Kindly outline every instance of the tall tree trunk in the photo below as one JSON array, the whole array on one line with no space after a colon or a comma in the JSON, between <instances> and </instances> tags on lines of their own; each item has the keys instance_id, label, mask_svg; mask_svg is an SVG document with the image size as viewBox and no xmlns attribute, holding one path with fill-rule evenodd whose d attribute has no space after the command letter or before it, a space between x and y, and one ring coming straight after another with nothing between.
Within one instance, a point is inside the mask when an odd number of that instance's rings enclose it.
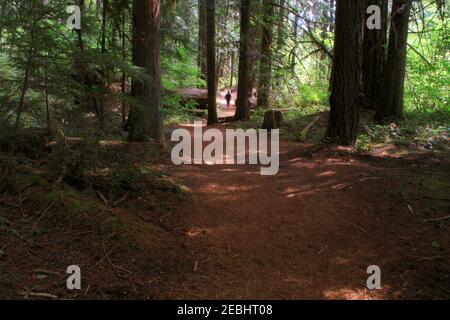
<instances>
[{"instance_id":1,"label":"tall tree trunk","mask_svg":"<svg viewBox=\"0 0 450 320\"><path fill-rule=\"evenodd\" d=\"M277 46L277 51L281 50L285 42L285 25L286 15L285 0L279 0L279 12L278 14L279 18L278 25Z\"/></svg>"},{"instance_id":2,"label":"tall tree trunk","mask_svg":"<svg viewBox=\"0 0 450 320\"><path fill-rule=\"evenodd\" d=\"M284 68L285 59L285 55L283 49L285 44L286 36L286 14L287 10L285 6L286 6L286 0L279 0L278 17L277 43L276 48L276 54L278 58L282 61L282 65L278 66L277 75L275 81L275 86L280 89L282 85L283 71L280 72L280 68Z\"/></svg>"},{"instance_id":3,"label":"tall tree trunk","mask_svg":"<svg viewBox=\"0 0 450 320\"><path fill-rule=\"evenodd\" d=\"M102 53L106 53L106 28L107 20L108 4L108 0L103 0L102 12L102 16L101 35L101 51Z\"/></svg>"},{"instance_id":4,"label":"tall tree trunk","mask_svg":"<svg viewBox=\"0 0 450 320\"><path fill-rule=\"evenodd\" d=\"M184 20L185 25L184 34L184 44L185 46L190 48L190 35L191 15L191 5L190 1L186 1L185 7Z\"/></svg>"},{"instance_id":5,"label":"tall tree trunk","mask_svg":"<svg viewBox=\"0 0 450 320\"><path fill-rule=\"evenodd\" d=\"M364 16L364 2L360 0L337 0L334 53L332 76L332 87L330 99L330 108L329 122L326 134L327 137L345 145L352 145L356 142L357 132L359 122L360 102L360 93L362 89L362 48Z\"/></svg>"},{"instance_id":6,"label":"tall tree trunk","mask_svg":"<svg viewBox=\"0 0 450 320\"><path fill-rule=\"evenodd\" d=\"M21 123L22 114L24 110L25 106L25 99L28 88L30 75L31 63L33 56L33 49L28 56L28 61L26 67L22 86L19 103L16 115L16 118L14 128L14 133L15 133L19 130Z\"/></svg>"},{"instance_id":7,"label":"tall tree trunk","mask_svg":"<svg viewBox=\"0 0 450 320\"><path fill-rule=\"evenodd\" d=\"M49 93L48 90L48 54L47 52L44 67L44 82L45 94L46 114L46 126L47 134L49 137L51 133L50 114Z\"/></svg>"},{"instance_id":8,"label":"tall tree trunk","mask_svg":"<svg viewBox=\"0 0 450 320\"><path fill-rule=\"evenodd\" d=\"M216 77L216 58L215 39L216 35L215 14L215 0L207 0L207 75L208 97L208 125L218 123L218 119L216 101L217 78Z\"/></svg>"},{"instance_id":9,"label":"tall tree trunk","mask_svg":"<svg viewBox=\"0 0 450 320\"><path fill-rule=\"evenodd\" d=\"M261 37L261 30L258 23L262 5L262 0L251 1L252 7L250 11L249 22L250 20L248 35L248 81L249 83L248 90L249 88L248 97L252 97L254 88L257 88L257 79L259 75L258 62L259 64L261 47L257 42Z\"/></svg>"},{"instance_id":10,"label":"tall tree trunk","mask_svg":"<svg viewBox=\"0 0 450 320\"><path fill-rule=\"evenodd\" d=\"M386 51L385 47L387 40L387 26L388 4L388 0L366 0L366 10L369 6L376 5L381 9L381 29L368 29L367 24L364 30L363 64L364 103L364 107L368 109L375 110L379 107L382 94L382 90L384 74L384 68L386 60ZM366 22L370 15L366 13Z\"/></svg>"},{"instance_id":11,"label":"tall tree trunk","mask_svg":"<svg viewBox=\"0 0 450 320\"><path fill-rule=\"evenodd\" d=\"M234 53L231 49L230 64L230 81L229 86L230 90L232 90L233 84L234 68Z\"/></svg>"},{"instance_id":12,"label":"tall tree trunk","mask_svg":"<svg viewBox=\"0 0 450 320\"><path fill-rule=\"evenodd\" d=\"M7 1L4 1L1 8L0 19L0 50L2 46L2 41L3 23L3 19L5 15L6 11L6 9Z\"/></svg>"},{"instance_id":13,"label":"tall tree trunk","mask_svg":"<svg viewBox=\"0 0 450 320\"><path fill-rule=\"evenodd\" d=\"M199 12L198 17L199 15L199 24L198 47L198 65L200 69L200 75L201 79L206 80L207 78L207 43L206 45L207 37L207 0L198 0Z\"/></svg>"},{"instance_id":14,"label":"tall tree trunk","mask_svg":"<svg viewBox=\"0 0 450 320\"><path fill-rule=\"evenodd\" d=\"M329 0L330 4L329 13L329 30L330 32L334 32L335 24L335 0Z\"/></svg>"},{"instance_id":15,"label":"tall tree trunk","mask_svg":"<svg viewBox=\"0 0 450 320\"><path fill-rule=\"evenodd\" d=\"M139 101L139 105L133 105L129 118L130 126L129 141L145 141L151 138L163 143L162 124L162 91L160 61L160 0L134 0L133 5L133 19L134 23L133 42L133 63L137 66L143 68L147 74L146 80L133 80L132 87L132 95Z\"/></svg>"},{"instance_id":16,"label":"tall tree trunk","mask_svg":"<svg viewBox=\"0 0 450 320\"><path fill-rule=\"evenodd\" d=\"M75 29L76 34L77 32L78 40L78 45L81 52L85 51L84 50L84 43L82 35L82 28L78 29ZM80 10L81 15L83 15L84 7L84 0L79 0L79 4Z\"/></svg>"},{"instance_id":17,"label":"tall tree trunk","mask_svg":"<svg viewBox=\"0 0 450 320\"><path fill-rule=\"evenodd\" d=\"M126 12L127 0L122 0L120 5L122 24L121 26L122 30L121 35L121 46L122 60L125 61L126 59ZM126 71L122 71L121 84L122 100L121 105L122 103L122 127L125 128L126 122L126 103L125 99L126 93L126 82L127 76L125 72Z\"/></svg>"},{"instance_id":18,"label":"tall tree trunk","mask_svg":"<svg viewBox=\"0 0 450 320\"><path fill-rule=\"evenodd\" d=\"M300 18L298 14L296 14L294 20L293 33L294 43L294 47L292 51L291 64L291 71L294 75L295 74L296 64L296 51L295 49L297 45L298 27L299 20Z\"/></svg>"},{"instance_id":19,"label":"tall tree trunk","mask_svg":"<svg viewBox=\"0 0 450 320\"><path fill-rule=\"evenodd\" d=\"M25 101L27 92L29 85L30 75L34 57L35 53L34 41L35 39L35 29L36 23L34 15L34 11L36 6L36 0L33 0L32 5L32 9L31 11L33 15L31 18L33 19L32 21L30 33L30 47L27 56L27 60L22 86L18 108L16 114L14 129L14 134L18 131L21 125L21 120L25 107Z\"/></svg>"},{"instance_id":20,"label":"tall tree trunk","mask_svg":"<svg viewBox=\"0 0 450 320\"><path fill-rule=\"evenodd\" d=\"M267 109L270 107L270 99L272 75L272 59L273 23L274 5L269 1L265 1L263 4L263 23L262 30L261 51L260 70L259 74L258 91L258 101L257 106Z\"/></svg>"},{"instance_id":21,"label":"tall tree trunk","mask_svg":"<svg viewBox=\"0 0 450 320\"><path fill-rule=\"evenodd\" d=\"M404 99L404 85L406 66L407 46L408 28L411 4L409 0L394 0L392 8L390 34L386 64L385 68L382 99L379 107L375 116L376 120L380 121L386 118L395 118L399 119L403 117Z\"/></svg>"},{"instance_id":22,"label":"tall tree trunk","mask_svg":"<svg viewBox=\"0 0 450 320\"><path fill-rule=\"evenodd\" d=\"M250 10L250 6L251 0L241 0L240 11L240 46L239 50L238 85L237 103L236 108L235 121L241 121L248 120L249 116L248 94L249 90L249 42Z\"/></svg>"}]
</instances>

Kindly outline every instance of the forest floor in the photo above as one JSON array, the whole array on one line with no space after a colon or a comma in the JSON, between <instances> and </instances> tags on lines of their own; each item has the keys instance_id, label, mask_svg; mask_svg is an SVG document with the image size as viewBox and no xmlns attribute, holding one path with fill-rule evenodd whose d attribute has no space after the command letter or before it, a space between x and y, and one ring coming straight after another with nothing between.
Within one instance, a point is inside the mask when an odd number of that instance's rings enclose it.
<instances>
[{"instance_id":1,"label":"forest floor","mask_svg":"<svg viewBox=\"0 0 450 320\"><path fill-rule=\"evenodd\" d=\"M397 146L381 147L368 154L349 148L300 142L282 137L280 144L280 170L277 176L260 176L259 166L243 165L210 166L206 165L173 166L166 151L160 152L151 144L104 141L102 146L108 154L107 167L99 172L106 175L113 170L111 159L132 156L128 161L115 163L119 168L135 165L146 178L125 194L109 194L103 189L78 191L71 182L49 182L45 165L17 166L17 172L23 183L19 193L0 199L0 298L60 298L220 299L450 299L450 178L449 153L415 152ZM73 263L82 268L82 290L69 291L66 287L66 267ZM377 264L381 269L382 290L366 289L367 268ZM322 113L313 134L326 123L326 114ZM222 124L214 127L222 131L237 125Z\"/></svg>"},{"instance_id":2,"label":"forest floor","mask_svg":"<svg viewBox=\"0 0 450 320\"><path fill-rule=\"evenodd\" d=\"M353 155L343 148L322 148L286 140L281 142L280 173L272 177L260 176L258 166L183 166L175 170L175 175L192 189L191 201L179 209L178 213L188 218L186 237L186 249L192 271L173 283L174 291L164 292L171 298L236 299L374 299L401 298L450 298L449 220L430 220L447 216L450 208L449 160L427 155L404 156L379 154L374 156ZM366 290L367 268L371 265L379 265L382 271L382 290ZM218 129L224 130L228 127L222 124Z\"/></svg>"}]
</instances>

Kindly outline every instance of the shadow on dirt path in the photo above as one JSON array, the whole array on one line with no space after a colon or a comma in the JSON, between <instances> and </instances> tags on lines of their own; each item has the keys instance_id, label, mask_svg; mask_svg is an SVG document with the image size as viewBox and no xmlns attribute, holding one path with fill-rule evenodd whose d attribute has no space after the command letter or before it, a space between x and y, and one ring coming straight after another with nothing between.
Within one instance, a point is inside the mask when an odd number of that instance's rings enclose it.
<instances>
[{"instance_id":1,"label":"shadow on dirt path","mask_svg":"<svg viewBox=\"0 0 450 320\"><path fill-rule=\"evenodd\" d=\"M173 283L168 298L241 299L375 299L398 298L449 298L450 281L449 274L449 221L427 222L425 218L445 216L449 205L449 167L447 162L400 158L383 158L350 156L329 148L315 150L306 145L290 141L281 141L279 175L266 177L259 175L259 166L239 165L229 166L187 165L176 168L175 173L192 191L188 203L178 210L189 219L185 237L186 261L183 275ZM382 290L369 291L366 287L367 269L371 265L379 265L382 271ZM445 187L444 198L437 201L425 180L430 178ZM215 128L225 130L228 126L220 125Z\"/></svg>"}]
</instances>

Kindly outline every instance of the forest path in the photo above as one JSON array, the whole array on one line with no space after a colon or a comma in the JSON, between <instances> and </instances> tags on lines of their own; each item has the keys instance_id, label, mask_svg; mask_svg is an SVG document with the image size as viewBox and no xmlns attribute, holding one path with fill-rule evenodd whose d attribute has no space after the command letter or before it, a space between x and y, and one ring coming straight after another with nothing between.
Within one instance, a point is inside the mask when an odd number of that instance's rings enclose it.
<instances>
[{"instance_id":1,"label":"forest path","mask_svg":"<svg viewBox=\"0 0 450 320\"><path fill-rule=\"evenodd\" d=\"M427 251L431 240L423 238L433 234L432 227L411 212L408 204L417 211L422 200L399 201L399 191L406 192L409 182L403 178L417 169L417 163L399 159L359 159L328 150L301 154L308 146L292 141L280 141L280 173L275 176L260 176L259 166L243 165L210 166L206 165L187 165L176 168L175 173L192 191L189 202L179 209L188 220L185 240L186 258L184 271L172 286L168 298L243 299L356 299L411 297L417 294L427 280L427 267L409 270L420 255L430 255ZM366 289L367 269L371 265L379 265L382 270L382 290L370 291ZM218 124L217 129L224 131L228 126Z\"/></svg>"},{"instance_id":2,"label":"forest path","mask_svg":"<svg viewBox=\"0 0 450 320\"><path fill-rule=\"evenodd\" d=\"M237 98L237 91L231 91L231 95L232 95L230 106L228 108L227 103L225 97L228 91L227 89L220 91L217 97L218 115L219 119L228 119L232 117L234 117L236 110L235 101Z\"/></svg>"}]
</instances>

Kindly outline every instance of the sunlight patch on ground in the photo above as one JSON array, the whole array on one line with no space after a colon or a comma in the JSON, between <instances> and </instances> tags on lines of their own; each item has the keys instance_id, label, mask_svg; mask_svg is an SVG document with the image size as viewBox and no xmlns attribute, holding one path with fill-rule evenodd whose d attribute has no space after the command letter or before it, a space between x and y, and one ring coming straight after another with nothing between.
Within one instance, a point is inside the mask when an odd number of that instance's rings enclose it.
<instances>
[{"instance_id":1,"label":"sunlight patch on ground","mask_svg":"<svg viewBox=\"0 0 450 320\"><path fill-rule=\"evenodd\" d=\"M103 140L99 141L99 144L103 146L125 146L126 144L125 142L118 140Z\"/></svg>"},{"instance_id":2,"label":"sunlight patch on ground","mask_svg":"<svg viewBox=\"0 0 450 320\"><path fill-rule=\"evenodd\" d=\"M332 171L327 171L320 173L316 174L317 177L327 177L336 175L336 172Z\"/></svg>"},{"instance_id":3,"label":"sunlight patch on ground","mask_svg":"<svg viewBox=\"0 0 450 320\"><path fill-rule=\"evenodd\" d=\"M213 229L209 228L190 228L186 233L186 235L190 238L196 238L196 237L204 235L213 233Z\"/></svg>"},{"instance_id":4,"label":"sunlight patch on ground","mask_svg":"<svg viewBox=\"0 0 450 320\"><path fill-rule=\"evenodd\" d=\"M220 171L225 172L235 172L240 171L238 169L234 169L228 168L230 169L223 169Z\"/></svg>"},{"instance_id":5,"label":"sunlight patch on ground","mask_svg":"<svg viewBox=\"0 0 450 320\"><path fill-rule=\"evenodd\" d=\"M326 299L339 300L379 300L384 298L383 292L377 291L372 291L365 288L363 289L358 289L340 288L342 289L324 291L324 296Z\"/></svg>"},{"instance_id":6,"label":"sunlight patch on ground","mask_svg":"<svg viewBox=\"0 0 450 320\"><path fill-rule=\"evenodd\" d=\"M255 187L248 185L239 185L225 186L217 184L211 183L204 185L201 189L202 192L210 194L221 194L231 192L245 191L249 191L253 189Z\"/></svg>"},{"instance_id":7,"label":"sunlight patch on ground","mask_svg":"<svg viewBox=\"0 0 450 320\"><path fill-rule=\"evenodd\" d=\"M198 127L194 124L196 123L186 123L182 124L182 127L191 128L193 128ZM201 120L197 120L197 122L200 121L202 122L202 127L206 127L207 125L207 120L205 119L199 119Z\"/></svg>"},{"instance_id":8,"label":"sunlight patch on ground","mask_svg":"<svg viewBox=\"0 0 450 320\"><path fill-rule=\"evenodd\" d=\"M351 263L351 261L349 259L340 257L336 257L334 260L334 263L338 265L350 265Z\"/></svg>"}]
</instances>

